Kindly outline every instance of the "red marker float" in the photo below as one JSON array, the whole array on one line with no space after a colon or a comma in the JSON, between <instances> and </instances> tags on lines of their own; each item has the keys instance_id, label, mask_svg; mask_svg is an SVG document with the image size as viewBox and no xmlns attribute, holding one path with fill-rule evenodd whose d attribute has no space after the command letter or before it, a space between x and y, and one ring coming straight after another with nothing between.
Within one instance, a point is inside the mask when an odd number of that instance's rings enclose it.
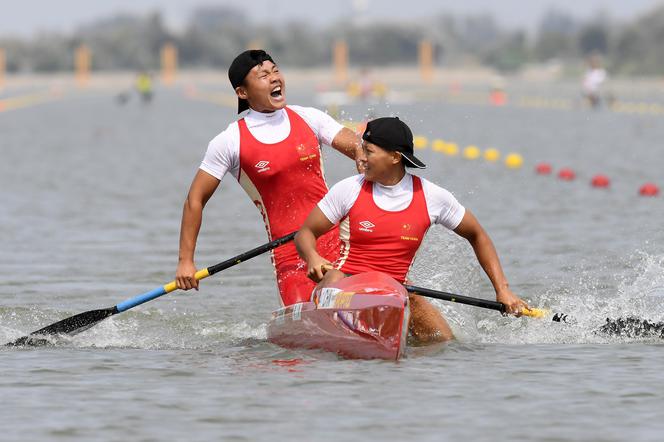
<instances>
[{"instance_id":1,"label":"red marker float","mask_svg":"<svg viewBox=\"0 0 664 442\"><path fill-rule=\"evenodd\" d=\"M538 163L536 167L536 173L540 175L547 175L551 173L552 171L552 166L548 163Z\"/></svg>"},{"instance_id":2,"label":"red marker float","mask_svg":"<svg viewBox=\"0 0 664 442\"><path fill-rule=\"evenodd\" d=\"M610 181L608 177L604 175L600 174L593 176L591 183L592 186L598 188L608 188L610 184Z\"/></svg>"},{"instance_id":3,"label":"red marker float","mask_svg":"<svg viewBox=\"0 0 664 442\"><path fill-rule=\"evenodd\" d=\"M574 180L576 176L574 171L572 169L568 168L563 168L559 171L558 176L558 178L562 180L569 181L570 181Z\"/></svg>"},{"instance_id":4,"label":"red marker float","mask_svg":"<svg viewBox=\"0 0 664 442\"><path fill-rule=\"evenodd\" d=\"M653 183L645 183L645 184L641 186L639 190L639 194L642 196L655 196L659 194L659 190L658 186Z\"/></svg>"}]
</instances>

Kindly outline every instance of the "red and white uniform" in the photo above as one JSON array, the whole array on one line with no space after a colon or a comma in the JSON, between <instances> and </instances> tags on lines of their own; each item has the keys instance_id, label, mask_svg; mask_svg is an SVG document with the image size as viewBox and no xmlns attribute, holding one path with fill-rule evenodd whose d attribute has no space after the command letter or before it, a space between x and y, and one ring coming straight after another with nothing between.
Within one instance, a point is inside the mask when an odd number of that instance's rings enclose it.
<instances>
[{"instance_id":1,"label":"red and white uniform","mask_svg":"<svg viewBox=\"0 0 664 442\"><path fill-rule=\"evenodd\" d=\"M251 111L243 118L232 124L211 142L200 168L220 180L228 170L233 173L261 213L270 239L276 239L299 229L313 207L328 191L324 176L320 144L330 144L342 126L318 109L289 106L282 110L267 114ZM273 250L272 256L282 303L286 305L307 300L315 284L306 277L306 265L298 256L293 242ZM331 261L337 260L339 246L339 234L335 229L319 238L317 245L322 256Z\"/></svg>"},{"instance_id":2,"label":"red and white uniform","mask_svg":"<svg viewBox=\"0 0 664 442\"><path fill-rule=\"evenodd\" d=\"M452 230L458 226L465 213L465 209L450 192L422 178L406 173L403 179L395 186L386 186L366 181L362 175L353 176L337 183L317 205L329 221L335 224L340 223L341 251L336 267L345 273L354 274L369 271L383 271L398 281L404 282L427 230L433 224L440 224Z\"/></svg>"}]
</instances>

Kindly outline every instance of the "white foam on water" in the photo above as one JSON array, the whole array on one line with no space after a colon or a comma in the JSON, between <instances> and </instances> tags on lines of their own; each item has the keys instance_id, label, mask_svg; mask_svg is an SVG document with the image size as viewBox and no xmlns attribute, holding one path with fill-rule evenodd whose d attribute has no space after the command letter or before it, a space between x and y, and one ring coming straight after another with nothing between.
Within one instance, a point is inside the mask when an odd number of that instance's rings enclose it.
<instances>
[{"instance_id":1,"label":"white foam on water","mask_svg":"<svg viewBox=\"0 0 664 442\"><path fill-rule=\"evenodd\" d=\"M643 252L637 252L630 261L635 270L633 278L624 278L618 287L618 297L608 304L612 313L619 314L632 313L637 316L652 320L664 320L664 255L653 255Z\"/></svg>"},{"instance_id":2,"label":"white foam on water","mask_svg":"<svg viewBox=\"0 0 664 442\"><path fill-rule=\"evenodd\" d=\"M612 272L594 263L581 263L569 266L565 270L570 277L567 281L548 284L546 290L531 297L529 306L569 315L570 323L553 322L550 318L504 317L494 311L435 300L431 301L443 312L460 342L498 343L515 344L650 342L660 342L660 337L644 337L632 338L606 335L597 331L609 319L632 317L658 322L664 321L664 255L653 255L643 252L638 252L619 263L624 272L607 277ZM475 297L494 298L475 294L493 292L471 249L461 241L446 238L436 232L434 240L424 244L415 267L411 273L416 285ZM448 256L456 258L441 264L441 256Z\"/></svg>"},{"instance_id":3,"label":"white foam on water","mask_svg":"<svg viewBox=\"0 0 664 442\"><path fill-rule=\"evenodd\" d=\"M226 323L205 325L197 332L202 336L215 338L216 337L221 337L225 339L238 340L244 340L248 339L263 340L267 339L267 324L253 325L245 321L239 323L229 324Z\"/></svg>"},{"instance_id":4,"label":"white foam on water","mask_svg":"<svg viewBox=\"0 0 664 442\"><path fill-rule=\"evenodd\" d=\"M209 316L203 316L181 312L165 312L160 309L145 309L121 314L107 318L81 333L71 336L59 336L53 341L56 346L85 348L89 347L106 348L176 349L206 348L241 344L247 341L260 341L266 339L266 323L253 324L245 320L237 322L217 319L211 320ZM26 311L12 312L16 316L23 316L23 320L18 320L10 326L0 325L0 339L4 342L9 342L57 320L52 318L64 318L73 314L72 312L51 312L47 314L26 309L27 315L38 316L40 320L31 319L28 324L36 323L44 325L20 325L25 322ZM11 316L11 312L5 311L0 317ZM13 326L27 329L18 329Z\"/></svg>"},{"instance_id":5,"label":"white foam on water","mask_svg":"<svg viewBox=\"0 0 664 442\"><path fill-rule=\"evenodd\" d=\"M236 345L248 340L263 340L267 337L265 324L254 325L246 321L236 322L217 321L211 322L209 318L192 315L180 315L174 316L161 313L156 315L152 312L152 318L147 318L142 314L130 316L124 318L114 317L97 325L86 332L74 337L72 344L80 346L115 347L129 347L151 349L188 349Z\"/></svg>"},{"instance_id":6,"label":"white foam on water","mask_svg":"<svg viewBox=\"0 0 664 442\"><path fill-rule=\"evenodd\" d=\"M547 283L543 292L534 294L530 300L532 306L566 314L575 321L569 324L550 321L551 317L542 319L505 317L494 311L437 300L431 300L445 315L460 342L476 343L532 344L565 343L659 342L659 338L630 338L609 336L596 332L608 318L636 317L656 322L664 321L664 255L654 255L639 251L625 258L620 268L625 269L608 282L586 267L586 263L571 265L565 271L572 277L563 282ZM266 323L259 318L254 322L179 311L151 308L127 312L107 319L78 335L59 338L56 345L79 347L165 349L197 348L242 345L248 341L264 341L266 337ZM476 294L494 293L466 242L444 232L434 234L438 237L424 245L412 274L413 284L469 296L493 298ZM0 341L10 342L33 330L75 313L47 311L36 308L0 309ZM455 256L454 260L441 264L441 256Z\"/></svg>"}]
</instances>

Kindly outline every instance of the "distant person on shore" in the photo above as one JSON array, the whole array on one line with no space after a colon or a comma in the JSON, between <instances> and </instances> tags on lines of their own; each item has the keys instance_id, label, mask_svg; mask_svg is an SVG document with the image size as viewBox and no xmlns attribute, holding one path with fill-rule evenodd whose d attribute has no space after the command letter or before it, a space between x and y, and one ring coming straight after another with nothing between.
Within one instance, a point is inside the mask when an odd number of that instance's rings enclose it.
<instances>
[{"instance_id":1,"label":"distant person on shore","mask_svg":"<svg viewBox=\"0 0 664 442\"><path fill-rule=\"evenodd\" d=\"M588 59L589 68L585 73L582 82L582 91L583 95L590 107L597 109L601 104L601 100L602 85L607 79L607 72L601 66L601 59L599 54L591 54Z\"/></svg>"},{"instance_id":2,"label":"distant person on shore","mask_svg":"<svg viewBox=\"0 0 664 442\"><path fill-rule=\"evenodd\" d=\"M120 105L124 105L128 103L134 91L137 93L142 103L146 104L150 103L153 97L153 88L151 75L148 72L142 71L137 74L132 86L128 90L120 92L116 97L116 102Z\"/></svg>"},{"instance_id":3,"label":"distant person on shore","mask_svg":"<svg viewBox=\"0 0 664 442\"><path fill-rule=\"evenodd\" d=\"M148 72L142 71L137 76L135 84L135 88L144 104L148 104L152 100L153 96L153 91L152 78Z\"/></svg>"},{"instance_id":4,"label":"distant person on shore","mask_svg":"<svg viewBox=\"0 0 664 442\"><path fill-rule=\"evenodd\" d=\"M179 260L175 278L179 289L199 288L195 276L194 254L202 218L203 208L227 173L235 177L259 210L269 238L276 239L299 229L309 212L328 191L323 172L321 145L329 145L351 159L355 159L361 148L361 141L358 135L318 109L286 104L286 87L285 78L270 55L262 50L248 50L238 55L231 64L228 71L229 80L238 98L238 113L248 111L243 117L233 122L210 142L198 171L193 180L183 208L180 235ZM274 249L272 256L281 303L285 306L308 300L315 284L307 278L305 263L299 257L293 243ZM318 248L323 257L331 261L336 260L339 250L339 233L333 230L319 239ZM233 226L227 226L231 235L235 235Z\"/></svg>"},{"instance_id":5,"label":"distant person on shore","mask_svg":"<svg viewBox=\"0 0 664 442\"><path fill-rule=\"evenodd\" d=\"M473 248L478 261L491 281L496 294L496 300L506 305L508 313L517 314L528 305L511 291L492 241L473 214L462 206L450 192L429 181L407 172L406 168L423 168L427 167L413 154L413 136L407 125L396 117L385 117L369 121L363 135L363 151L360 158L365 174L352 176L337 183L313 209L295 238L296 246L301 257L306 261L309 276L319 283L318 288L326 287L347 276L370 271L384 272L401 283L405 282L419 248L429 228L435 224L441 225L467 240ZM455 337L440 311L421 296L410 295L411 321L410 327L412 335L424 342L451 340ZM316 239L336 229L339 225L342 245L340 257L334 264L317 251Z\"/></svg>"}]
</instances>

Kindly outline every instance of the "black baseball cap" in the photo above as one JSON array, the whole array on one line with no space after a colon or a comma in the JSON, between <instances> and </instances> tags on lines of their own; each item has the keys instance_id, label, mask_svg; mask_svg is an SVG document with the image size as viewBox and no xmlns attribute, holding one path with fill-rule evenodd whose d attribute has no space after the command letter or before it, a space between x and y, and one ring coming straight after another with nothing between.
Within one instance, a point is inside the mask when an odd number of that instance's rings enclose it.
<instances>
[{"instance_id":1,"label":"black baseball cap","mask_svg":"<svg viewBox=\"0 0 664 442\"><path fill-rule=\"evenodd\" d=\"M266 61L274 62L270 55L263 50L248 50L241 53L234 59L229 68L228 73L229 79L234 90L238 87L241 86L248 73L257 65L259 65ZM249 108L247 100L238 98L238 114Z\"/></svg>"},{"instance_id":2,"label":"black baseball cap","mask_svg":"<svg viewBox=\"0 0 664 442\"><path fill-rule=\"evenodd\" d=\"M405 161L404 164L407 167L413 167L422 169L427 168L425 164L414 156L413 151L413 135L409 127L397 117L383 117L369 121L361 138L386 150L399 152Z\"/></svg>"}]
</instances>

